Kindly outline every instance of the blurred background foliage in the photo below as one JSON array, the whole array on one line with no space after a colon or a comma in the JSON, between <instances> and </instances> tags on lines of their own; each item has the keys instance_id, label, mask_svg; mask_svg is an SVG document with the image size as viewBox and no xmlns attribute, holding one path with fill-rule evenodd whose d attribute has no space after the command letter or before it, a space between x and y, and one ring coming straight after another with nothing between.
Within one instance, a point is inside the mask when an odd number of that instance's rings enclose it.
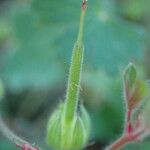
<instances>
[{"instance_id":1,"label":"blurred background foliage","mask_svg":"<svg viewBox=\"0 0 150 150\"><path fill-rule=\"evenodd\" d=\"M63 0L59 1L53 0L0 0L0 76L5 87L5 95L1 104L1 111L6 122L13 131L32 142L38 143L41 147L46 148L45 139L45 131L47 119L59 101L64 99L70 58L73 46L77 35L80 11L80 6L81 0ZM122 69L131 61L135 63L141 77L146 79L150 78L149 64L150 48L150 17L149 0L89 0L85 23L85 34L84 38L85 50L85 54L84 69L82 77L82 85L81 96L91 116L92 124L91 141L95 141L94 144L87 146L87 149L94 150L100 149L118 137L121 133L123 126L124 104L122 90ZM133 144L124 149L133 150L148 150L150 146L149 139L143 143ZM11 150L16 148L4 138L0 136L0 149Z\"/></svg>"}]
</instances>

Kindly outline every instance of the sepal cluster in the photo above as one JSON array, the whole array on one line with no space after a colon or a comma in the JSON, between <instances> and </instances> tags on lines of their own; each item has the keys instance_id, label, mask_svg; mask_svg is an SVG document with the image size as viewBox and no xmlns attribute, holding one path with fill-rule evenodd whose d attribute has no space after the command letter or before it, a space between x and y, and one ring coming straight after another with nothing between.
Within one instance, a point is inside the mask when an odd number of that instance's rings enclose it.
<instances>
[{"instance_id":1,"label":"sepal cluster","mask_svg":"<svg viewBox=\"0 0 150 150\"><path fill-rule=\"evenodd\" d=\"M52 147L57 150L78 150L83 148L87 143L89 138L90 126L90 120L86 110L85 109L83 105L80 105L76 114L74 118L71 122L66 122L65 119L64 110L65 112L65 104L62 103L58 108L52 115L49 120L47 130L47 138L48 144Z\"/></svg>"}]
</instances>

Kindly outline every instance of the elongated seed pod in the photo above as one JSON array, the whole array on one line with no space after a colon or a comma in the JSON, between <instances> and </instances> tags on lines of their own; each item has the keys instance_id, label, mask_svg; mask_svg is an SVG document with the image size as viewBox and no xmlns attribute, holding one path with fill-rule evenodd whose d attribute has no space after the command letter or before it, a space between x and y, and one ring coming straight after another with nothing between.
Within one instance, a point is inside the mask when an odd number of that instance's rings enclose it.
<instances>
[{"instance_id":1,"label":"elongated seed pod","mask_svg":"<svg viewBox=\"0 0 150 150\"><path fill-rule=\"evenodd\" d=\"M82 42L83 32L83 28L84 16L86 8L86 2L87 1L83 0L82 6L82 10L80 20L79 34L78 35L77 40L73 49L69 74L68 84L67 89L65 102L60 104L59 106L49 119L47 129L47 138L48 144L52 147L57 150L79 150L83 148L86 144L89 138L90 126L90 120L88 114L83 105L79 104L79 99L80 83L82 68L83 59L84 51L84 47Z\"/></svg>"}]
</instances>

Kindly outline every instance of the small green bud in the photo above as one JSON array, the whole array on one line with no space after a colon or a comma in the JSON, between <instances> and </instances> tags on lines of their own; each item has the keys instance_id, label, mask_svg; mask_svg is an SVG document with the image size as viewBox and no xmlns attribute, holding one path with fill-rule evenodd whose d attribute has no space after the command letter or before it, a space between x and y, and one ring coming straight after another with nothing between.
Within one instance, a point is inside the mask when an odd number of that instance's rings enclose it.
<instances>
[{"instance_id":1,"label":"small green bud","mask_svg":"<svg viewBox=\"0 0 150 150\"><path fill-rule=\"evenodd\" d=\"M126 69L124 73L124 89L126 101L129 109L130 110L134 109L145 96L147 96L148 91L148 87L145 81L139 80L137 77L136 69L134 65L131 62Z\"/></svg>"},{"instance_id":2,"label":"small green bud","mask_svg":"<svg viewBox=\"0 0 150 150\"><path fill-rule=\"evenodd\" d=\"M131 63L127 66L127 67L124 73L124 81L126 86L131 89L134 85L136 80L137 75L135 66Z\"/></svg>"},{"instance_id":3,"label":"small green bud","mask_svg":"<svg viewBox=\"0 0 150 150\"><path fill-rule=\"evenodd\" d=\"M57 150L77 150L81 149L87 144L89 136L90 127L90 123L88 115L84 107L81 105L79 109L79 112L77 112L74 118L71 122L65 122L64 115L64 104L61 104L61 105L52 115L48 123L47 131L48 135L47 136L48 144L52 147Z\"/></svg>"}]
</instances>

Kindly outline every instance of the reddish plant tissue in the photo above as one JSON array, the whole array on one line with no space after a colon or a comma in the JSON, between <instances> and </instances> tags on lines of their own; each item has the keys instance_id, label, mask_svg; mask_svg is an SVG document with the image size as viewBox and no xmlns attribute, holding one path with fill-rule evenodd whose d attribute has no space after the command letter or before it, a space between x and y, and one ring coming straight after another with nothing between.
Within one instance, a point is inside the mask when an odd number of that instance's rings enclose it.
<instances>
[{"instance_id":1,"label":"reddish plant tissue","mask_svg":"<svg viewBox=\"0 0 150 150\"><path fill-rule=\"evenodd\" d=\"M82 5L82 9L85 10L87 6L87 0L83 0Z\"/></svg>"},{"instance_id":2,"label":"reddish plant tissue","mask_svg":"<svg viewBox=\"0 0 150 150\"><path fill-rule=\"evenodd\" d=\"M23 150L39 150L39 148L38 147L34 147L28 144L23 144L22 146L18 145L16 146L19 147Z\"/></svg>"}]
</instances>

